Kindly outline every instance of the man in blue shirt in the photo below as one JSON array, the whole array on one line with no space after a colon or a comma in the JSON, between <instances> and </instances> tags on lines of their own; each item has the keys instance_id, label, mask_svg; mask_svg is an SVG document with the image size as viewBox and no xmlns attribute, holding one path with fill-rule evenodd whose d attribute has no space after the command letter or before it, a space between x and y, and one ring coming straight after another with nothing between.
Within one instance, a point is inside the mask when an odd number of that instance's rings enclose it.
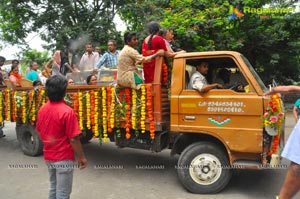
<instances>
[{"instance_id":1,"label":"man in blue shirt","mask_svg":"<svg viewBox=\"0 0 300 199\"><path fill-rule=\"evenodd\" d=\"M115 49L117 48L116 44L116 41L114 40L109 40L108 43L108 52L104 53L104 55L102 56L94 67L95 71L96 70L103 66L107 68L112 68L117 66L118 62L119 51Z\"/></svg>"},{"instance_id":2,"label":"man in blue shirt","mask_svg":"<svg viewBox=\"0 0 300 199\"><path fill-rule=\"evenodd\" d=\"M27 74L26 79L27 79L34 82L35 81L39 80L39 77L37 72L38 66L37 62L33 61L30 63L30 72Z\"/></svg>"}]
</instances>

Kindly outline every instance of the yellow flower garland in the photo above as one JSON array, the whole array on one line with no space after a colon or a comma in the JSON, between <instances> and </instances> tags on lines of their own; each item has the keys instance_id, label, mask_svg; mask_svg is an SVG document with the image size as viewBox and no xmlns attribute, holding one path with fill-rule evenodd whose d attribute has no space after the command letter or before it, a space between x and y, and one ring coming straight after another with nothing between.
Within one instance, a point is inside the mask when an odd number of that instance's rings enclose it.
<instances>
[{"instance_id":1,"label":"yellow flower garland","mask_svg":"<svg viewBox=\"0 0 300 199\"><path fill-rule=\"evenodd\" d=\"M82 96L82 92L79 92L78 95L79 109L78 107L79 115L79 126L81 130L85 129L83 127L83 104L82 99L83 101Z\"/></svg>"},{"instance_id":2,"label":"yellow flower garland","mask_svg":"<svg viewBox=\"0 0 300 199\"><path fill-rule=\"evenodd\" d=\"M91 107L90 94L88 91L86 94L86 113L87 119L86 123L87 129L91 129Z\"/></svg>"},{"instance_id":3,"label":"yellow flower garland","mask_svg":"<svg viewBox=\"0 0 300 199\"><path fill-rule=\"evenodd\" d=\"M144 133L145 133L146 127L145 123L146 115L146 89L145 85L142 85L141 88L141 120L140 118L141 132Z\"/></svg>"},{"instance_id":4,"label":"yellow flower garland","mask_svg":"<svg viewBox=\"0 0 300 199\"><path fill-rule=\"evenodd\" d=\"M107 125L107 107L106 103L107 95L106 90L103 86L101 89L102 89L102 118L103 134L103 143L108 142Z\"/></svg>"},{"instance_id":5,"label":"yellow flower garland","mask_svg":"<svg viewBox=\"0 0 300 199\"><path fill-rule=\"evenodd\" d=\"M6 105L6 120L9 121L11 120L11 102L10 91L11 90L7 89L5 91L5 99L7 100Z\"/></svg>"},{"instance_id":6,"label":"yellow flower garland","mask_svg":"<svg viewBox=\"0 0 300 199\"><path fill-rule=\"evenodd\" d=\"M3 96L1 92L0 97L0 126L2 126L3 120Z\"/></svg>"},{"instance_id":7,"label":"yellow flower garland","mask_svg":"<svg viewBox=\"0 0 300 199\"><path fill-rule=\"evenodd\" d=\"M95 100L95 104L94 115L95 125L95 129L94 133L95 137L99 137L99 106L98 108L99 104L99 92L97 91L94 92Z\"/></svg>"},{"instance_id":8,"label":"yellow flower garland","mask_svg":"<svg viewBox=\"0 0 300 199\"><path fill-rule=\"evenodd\" d=\"M22 122L25 123L26 123L26 118L27 120L26 116L27 118L26 112L27 98L26 94L27 94L24 90L22 93L21 91L22 100L21 104L22 110L21 108L22 112Z\"/></svg>"},{"instance_id":9,"label":"yellow flower garland","mask_svg":"<svg viewBox=\"0 0 300 199\"><path fill-rule=\"evenodd\" d=\"M135 89L132 89L132 110L131 108L132 112L131 117L132 125L132 129L137 130L137 121L136 117L137 101L137 93Z\"/></svg>"},{"instance_id":10,"label":"yellow flower garland","mask_svg":"<svg viewBox=\"0 0 300 199\"><path fill-rule=\"evenodd\" d=\"M114 128L115 120L115 88L113 87L111 87L111 105L110 120L110 128L112 129Z\"/></svg>"}]
</instances>

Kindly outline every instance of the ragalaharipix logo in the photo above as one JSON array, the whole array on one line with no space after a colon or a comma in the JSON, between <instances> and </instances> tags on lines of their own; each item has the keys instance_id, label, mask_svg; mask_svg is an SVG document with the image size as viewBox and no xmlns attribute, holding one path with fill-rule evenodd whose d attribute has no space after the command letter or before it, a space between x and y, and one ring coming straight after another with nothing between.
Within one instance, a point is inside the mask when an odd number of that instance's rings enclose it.
<instances>
[{"instance_id":1,"label":"ragalaharipix logo","mask_svg":"<svg viewBox=\"0 0 300 199\"><path fill-rule=\"evenodd\" d=\"M237 19L244 16L244 15L238 8L234 8L231 4L230 7L229 13L230 15L228 16L228 20L230 21L234 19Z\"/></svg>"},{"instance_id":2,"label":"ragalaharipix logo","mask_svg":"<svg viewBox=\"0 0 300 199\"><path fill-rule=\"evenodd\" d=\"M229 14L228 19L229 21L243 17L246 14L254 14L258 15L261 19L274 18L282 17L286 14L296 12L296 8L294 7L265 7L257 8L246 6L244 6L241 12L238 8L231 5L230 4L229 10Z\"/></svg>"}]
</instances>

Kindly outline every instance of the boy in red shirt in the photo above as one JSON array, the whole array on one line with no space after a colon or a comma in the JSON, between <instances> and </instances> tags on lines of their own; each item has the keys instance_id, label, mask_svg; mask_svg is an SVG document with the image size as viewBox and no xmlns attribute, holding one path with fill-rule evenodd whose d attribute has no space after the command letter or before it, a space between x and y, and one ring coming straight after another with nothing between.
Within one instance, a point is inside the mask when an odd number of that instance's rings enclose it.
<instances>
[{"instance_id":1,"label":"boy in red shirt","mask_svg":"<svg viewBox=\"0 0 300 199\"><path fill-rule=\"evenodd\" d=\"M78 123L76 115L73 109L66 105L63 99L65 95L68 82L66 78L60 75L56 75L49 78L46 83L46 93L49 99L47 103L41 107L38 113L36 128L41 138L44 145L43 151L44 153L44 158L48 167L50 178L50 184L49 199L66 199L70 198L72 187L74 163L75 159L74 152L76 153L79 159L78 162L79 169L83 169L87 166L87 161L83 151L79 136L81 132Z\"/></svg>"}]
</instances>

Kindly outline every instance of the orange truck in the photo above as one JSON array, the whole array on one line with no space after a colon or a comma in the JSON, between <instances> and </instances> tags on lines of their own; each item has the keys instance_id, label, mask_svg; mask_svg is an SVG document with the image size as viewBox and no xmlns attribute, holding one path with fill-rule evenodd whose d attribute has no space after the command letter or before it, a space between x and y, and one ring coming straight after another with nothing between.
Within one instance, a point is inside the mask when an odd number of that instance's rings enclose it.
<instances>
[{"instance_id":1,"label":"orange truck","mask_svg":"<svg viewBox=\"0 0 300 199\"><path fill-rule=\"evenodd\" d=\"M279 154L283 146L284 124L283 106L279 95L263 96L267 89L247 59L238 52L228 51L216 51L212 52L181 53L173 59L172 68L168 70L162 58L156 58L155 79L153 83L143 85L140 90L136 90L114 86L109 82L101 82L95 86L69 86L67 90L66 103L73 107L78 116L79 123L83 133L82 141L85 142L93 138L99 138L101 142L111 141L120 147L129 147L159 152L165 149L170 149L171 155L179 155L177 167L179 180L188 191L199 194L220 192L228 183L235 168L256 169L268 167L274 167L280 163ZM16 121L17 138L24 153L33 156L40 155L42 151L42 144L38 135L35 130L36 114L40 106L47 100L43 88L34 90L29 87L22 87L14 90L5 89L3 96L6 105L2 112L3 119ZM209 63L209 71L206 78L209 83L221 81L225 68L229 73L229 79L223 81L227 86L223 89L213 89L205 93L201 93L196 90L189 89L188 82L197 67L203 61ZM277 116L277 121L270 120Z\"/></svg>"}]
</instances>

